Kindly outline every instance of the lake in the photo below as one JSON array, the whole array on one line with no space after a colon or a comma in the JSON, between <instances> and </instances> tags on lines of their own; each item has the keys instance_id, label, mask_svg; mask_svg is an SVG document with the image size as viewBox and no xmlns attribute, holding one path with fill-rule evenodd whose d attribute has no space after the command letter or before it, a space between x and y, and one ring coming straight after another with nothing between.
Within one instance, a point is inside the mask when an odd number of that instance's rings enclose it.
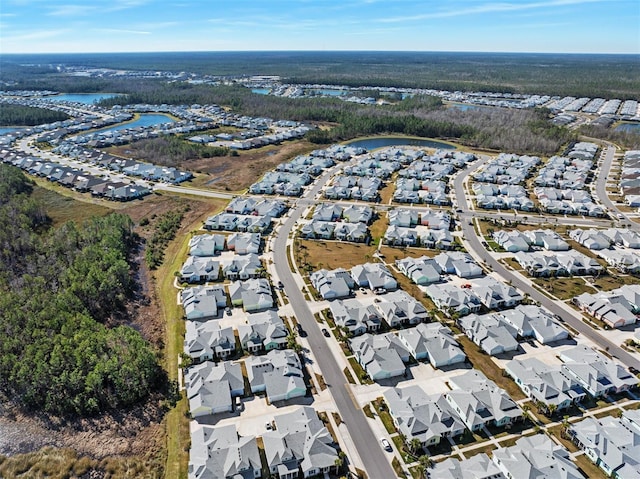
<instances>
[{"instance_id":1,"label":"lake","mask_svg":"<svg viewBox=\"0 0 640 479\"><path fill-rule=\"evenodd\" d=\"M254 93L264 95L268 95L271 91L270 89L264 88L255 88L251 90L253 94Z\"/></svg>"},{"instance_id":2,"label":"lake","mask_svg":"<svg viewBox=\"0 0 640 479\"><path fill-rule=\"evenodd\" d=\"M350 92L347 90L324 89L323 89L311 89L306 91L311 92L312 92L317 95L328 96L341 96L348 95Z\"/></svg>"},{"instance_id":3,"label":"lake","mask_svg":"<svg viewBox=\"0 0 640 479\"><path fill-rule=\"evenodd\" d=\"M17 127L0 127L0 135L5 135L3 134L10 133L21 129L23 128Z\"/></svg>"},{"instance_id":4,"label":"lake","mask_svg":"<svg viewBox=\"0 0 640 479\"><path fill-rule=\"evenodd\" d=\"M141 114L139 118L135 121L116 125L99 130L100 133L112 131L117 131L131 128L142 127L146 127L175 122L175 120L169 116L164 114Z\"/></svg>"},{"instance_id":5,"label":"lake","mask_svg":"<svg viewBox=\"0 0 640 479\"><path fill-rule=\"evenodd\" d=\"M622 123L615 127L615 130L627 132L632 133L640 133L640 123Z\"/></svg>"},{"instance_id":6,"label":"lake","mask_svg":"<svg viewBox=\"0 0 640 479\"><path fill-rule=\"evenodd\" d=\"M391 146L417 146L429 148L444 149L456 149L455 146L442 142L436 140L415 138L385 137L377 137L357 140L347 143L348 146L357 147L362 147L368 150Z\"/></svg>"},{"instance_id":7,"label":"lake","mask_svg":"<svg viewBox=\"0 0 640 479\"><path fill-rule=\"evenodd\" d=\"M61 94L53 96L43 97L48 100L56 102L65 101L75 102L79 103L88 104L93 104L103 99L113 98L119 94L105 93L80 93L78 94Z\"/></svg>"}]
</instances>

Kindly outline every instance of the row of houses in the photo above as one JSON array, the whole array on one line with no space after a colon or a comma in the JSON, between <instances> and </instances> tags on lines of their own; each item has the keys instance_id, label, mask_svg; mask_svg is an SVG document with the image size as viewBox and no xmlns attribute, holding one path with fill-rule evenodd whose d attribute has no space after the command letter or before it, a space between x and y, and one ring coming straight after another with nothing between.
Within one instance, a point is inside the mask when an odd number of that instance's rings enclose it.
<instances>
[{"instance_id":1,"label":"row of houses","mask_svg":"<svg viewBox=\"0 0 640 479\"><path fill-rule=\"evenodd\" d=\"M312 407L302 407L291 412L275 416L273 429L262 434L261 438L266 462L265 466L269 473L282 479L308 478L327 473L336 467L339 449L329 431L324 425ZM240 436L234 424L216 427L197 423L192 429L188 474L190 479L225 478L262 478L262 465L256 437Z\"/></svg>"},{"instance_id":2,"label":"row of houses","mask_svg":"<svg viewBox=\"0 0 640 479\"><path fill-rule=\"evenodd\" d=\"M536 187L533 191L539 202L541 211L552 214L561 214L580 215L594 217L603 217L606 213L603 207L595 203L587 190L565 188L564 189L549 187Z\"/></svg>"},{"instance_id":3,"label":"row of houses","mask_svg":"<svg viewBox=\"0 0 640 479\"><path fill-rule=\"evenodd\" d=\"M206 219L203 226L204 230L211 230L234 231L256 233L265 233L271 226L272 216L268 215L263 216L251 214L247 215L243 215L231 213L219 213Z\"/></svg>"},{"instance_id":4,"label":"row of houses","mask_svg":"<svg viewBox=\"0 0 640 479\"><path fill-rule=\"evenodd\" d=\"M449 250L455 246L453 235L447 230L442 229L436 230L421 226L417 226L412 228L389 225L382 239L383 243L390 246L413 247L422 247L434 249Z\"/></svg>"},{"instance_id":5,"label":"row of houses","mask_svg":"<svg viewBox=\"0 0 640 479\"><path fill-rule=\"evenodd\" d=\"M183 350L185 354L197 363L204 361L226 359L233 356L237 351L234 327L223 327L218 320L208 320L203 322L196 320L188 320L186 324L186 330ZM273 309L265 311L247 314L245 322L237 327L238 338L240 347L248 353L255 354L276 349L282 349L286 347L289 334L288 330L283 321Z\"/></svg>"},{"instance_id":6,"label":"row of houses","mask_svg":"<svg viewBox=\"0 0 640 479\"><path fill-rule=\"evenodd\" d=\"M575 250L568 250L551 253L535 252L525 252L519 251L514 254L514 258L518 263L530 276L539 277L565 276L572 275L580 276L589 275L595 275L603 272L606 269L598 263L598 261L582 253Z\"/></svg>"},{"instance_id":7,"label":"row of houses","mask_svg":"<svg viewBox=\"0 0 640 479\"><path fill-rule=\"evenodd\" d=\"M151 192L147 187L131 183L111 180L89 174L82 170L76 169L53 162L46 162L33 157L28 157L4 148L0 153L0 158L3 163L13 165L34 176L39 176L79 192L87 192L94 196L116 201L129 201L142 198Z\"/></svg>"},{"instance_id":8,"label":"row of houses","mask_svg":"<svg viewBox=\"0 0 640 479\"><path fill-rule=\"evenodd\" d=\"M520 437L514 445L493 450L492 459L485 453L477 454L467 459L462 460L452 457L436 464L428 473L430 478L447 479L493 479L538 478L584 479L580 469L572 461L568 450L557 444L548 435L538 435Z\"/></svg>"},{"instance_id":9,"label":"row of houses","mask_svg":"<svg viewBox=\"0 0 640 479\"><path fill-rule=\"evenodd\" d=\"M332 180L330 185L326 186L323 191L323 196L328 199L351 200L360 200L370 202L374 202L379 200L379 191L383 184L381 180L377 177L336 175Z\"/></svg>"},{"instance_id":10,"label":"row of houses","mask_svg":"<svg viewBox=\"0 0 640 479\"><path fill-rule=\"evenodd\" d=\"M260 233L232 233L231 235L215 234L198 234L193 236L189 242L189 256L210 257L215 256L225 250L234 252L239 255L256 254L260 252L262 239Z\"/></svg>"},{"instance_id":11,"label":"row of houses","mask_svg":"<svg viewBox=\"0 0 640 479\"><path fill-rule=\"evenodd\" d=\"M637 316L640 312L640 285L624 285L619 288L606 292L600 292L593 294L587 293L583 293L573 299L574 304L582 310L595 318L600 320L612 328L617 328L634 324L637 320Z\"/></svg>"},{"instance_id":12,"label":"row of houses","mask_svg":"<svg viewBox=\"0 0 640 479\"><path fill-rule=\"evenodd\" d=\"M390 388L383 394L397 430L406 436L408 442L416 438L426 447L438 445L442 440L453 439L463 435L466 430L475 432L489 426L506 427L521 420L523 415L522 411L506 392L476 369L453 377L448 380L451 390L443 394L428 395L419 385L403 388Z\"/></svg>"},{"instance_id":13,"label":"row of houses","mask_svg":"<svg viewBox=\"0 0 640 479\"><path fill-rule=\"evenodd\" d=\"M630 150L625 152L622 163L620 175L619 190L621 195L625 197L625 202L631 206L640 206L640 180L639 176L640 170L640 150Z\"/></svg>"},{"instance_id":14,"label":"row of houses","mask_svg":"<svg viewBox=\"0 0 640 479\"><path fill-rule=\"evenodd\" d=\"M358 159L353 164L345 165L342 169L342 174L347 176L373 178L380 180L385 180L391 177L392 174L400 169L401 165L398 160L386 158L374 153Z\"/></svg>"},{"instance_id":15,"label":"row of houses","mask_svg":"<svg viewBox=\"0 0 640 479\"><path fill-rule=\"evenodd\" d=\"M640 273L640 251L634 249L620 248L613 249L604 249L596 251L596 254L601 258L605 260L609 266L614 268L621 272L626 274L631 273L635 274Z\"/></svg>"},{"instance_id":16,"label":"row of houses","mask_svg":"<svg viewBox=\"0 0 640 479\"><path fill-rule=\"evenodd\" d=\"M175 184L190 180L193 176L191 172L179 170L173 167L160 166L135 160L124 158L109 154L97 149L83 147L67 143L63 143L55 148L52 152L75 159L78 161L86 164L100 167L110 171L122 173L128 176L140 178L149 181L157 181Z\"/></svg>"},{"instance_id":17,"label":"row of houses","mask_svg":"<svg viewBox=\"0 0 640 479\"><path fill-rule=\"evenodd\" d=\"M366 205L342 205L334 203L321 203L316 206L312 215L313 220L328 222L344 221L350 223L359 223L369 224L373 218L374 214L374 210L370 207Z\"/></svg>"},{"instance_id":18,"label":"row of houses","mask_svg":"<svg viewBox=\"0 0 640 479\"><path fill-rule=\"evenodd\" d=\"M473 175L474 181L479 182L512 185L517 185L523 183L530 175L532 171L541 161L539 157L524 155L521 156L513 154L501 153L499 155L486 164L482 170Z\"/></svg>"},{"instance_id":19,"label":"row of houses","mask_svg":"<svg viewBox=\"0 0 640 479\"><path fill-rule=\"evenodd\" d=\"M257 311L273 307L274 302L271 287L267 279L263 278L255 278L242 281L234 281L228 285L228 296L224 285L220 284L205 286L197 286L183 289L180 294L181 302L184 308L186 320L203 320L217 317L220 310L224 308L228 302L234 306L242 306L245 311Z\"/></svg>"},{"instance_id":20,"label":"row of houses","mask_svg":"<svg viewBox=\"0 0 640 479\"><path fill-rule=\"evenodd\" d=\"M396 181L395 190L393 196L393 201L400 203L415 203L432 204L442 206L450 205L451 201L447 195L448 191L446 183L440 180L420 180L413 178L400 177Z\"/></svg>"},{"instance_id":21,"label":"row of houses","mask_svg":"<svg viewBox=\"0 0 640 479\"><path fill-rule=\"evenodd\" d=\"M232 199L225 208L226 213L241 215L252 215L261 216L280 217L287 209L287 204L281 200L239 196Z\"/></svg>"},{"instance_id":22,"label":"row of houses","mask_svg":"<svg viewBox=\"0 0 640 479\"><path fill-rule=\"evenodd\" d=\"M430 156L419 151L420 155L412 155L407 167L402 169L398 173L400 177L413 178L420 180L442 180L453 173L457 169L461 168L467 164L473 162L476 158L474 154L459 151L443 150L438 150ZM417 150L408 150L412 152Z\"/></svg>"},{"instance_id":23,"label":"row of houses","mask_svg":"<svg viewBox=\"0 0 640 479\"><path fill-rule=\"evenodd\" d=\"M419 225L427 227L432 230L450 230L451 226L451 217L448 212L442 210L438 210L415 208L405 208L397 207L389 210L387 214L389 225L393 226L409 228L414 227Z\"/></svg>"},{"instance_id":24,"label":"row of houses","mask_svg":"<svg viewBox=\"0 0 640 479\"><path fill-rule=\"evenodd\" d=\"M369 238L369 231L365 223L359 222L355 223L323 221L313 219L305 223L300 229L299 234L303 239L332 240L345 241L359 243L366 243Z\"/></svg>"},{"instance_id":25,"label":"row of houses","mask_svg":"<svg viewBox=\"0 0 640 479\"><path fill-rule=\"evenodd\" d=\"M211 257L189 256L184 263L180 271L180 281L193 284L216 281L223 279L234 281L261 277L265 271L260 258L256 253L250 253L245 255L233 255L232 257L218 260Z\"/></svg>"},{"instance_id":26,"label":"row of houses","mask_svg":"<svg viewBox=\"0 0 640 479\"><path fill-rule=\"evenodd\" d=\"M509 252L528 251L533 247L543 248L550 251L565 251L570 249L569 245L557 232L547 229L545 230L540 229L536 230L528 230L524 231L512 230L513 231L500 230L493 233L492 237L500 247Z\"/></svg>"},{"instance_id":27,"label":"row of houses","mask_svg":"<svg viewBox=\"0 0 640 479\"><path fill-rule=\"evenodd\" d=\"M569 231L569 237L584 246L592 250L598 250L607 249L615 245L635 249L640 249L640 233L630 229L612 228L599 230L597 229L576 229Z\"/></svg>"},{"instance_id":28,"label":"row of houses","mask_svg":"<svg viewBox=\"0 0 640 479\"><path fill-rule=\"evenodd\" d=\"M535 338L539 343L544 344L566 339L570 335L547 310L535 305L520 305L513 309L481 315L472 314L458 319L458 324L467 336L486 353L492 356L518 350L519 346L517 338Z\"/></svg>"},{"instance_id":29,"label":"row of houses","mask_svg":"<svg viewBox=\"0 0 640 479\"><path fill-rule=\"evenodd\" d=\"M235 398L246 397L245 378L252 395L264 393L270 404L306 396L307 390L300 358L294 351L286 349L282 350L274 349L262 356L251 356L242 361L207 361L191 366L185 371L184 378L191 418L195 418L234 411ZM242 371L242 362L246 371L246 379Z\"/></svg>"},{"instance_id":30,"label":"row of houses","mask_svg":"<svg viewBox=\"0 0 640 479\"><path fill-rule=\"evenodd\" d=\"M310 274L310 280L312 285L323 299L334 299L348 297L356 287L387 291L397 289L397 283L390 271L382 263L367 263L362 265L356 265L348 271L342 268L331 270L327 270L323 269Z\"/></svg>"},{"instance_id":31,"label":"row of houses","mask_svg":"<svg viewBox=\"0 0 640 479\"><path fill-rule=\"evenodd\" d=\"M585 452L586 456L608 476L620 479L633 479L640 476L640 413L636 410L626 410L618 417L608 416L598 419L594 417L590 417L570 425L567 431L573 443Z\"/></svg>"},{"instance_id":32,"label":"row of houses","mask_svg":"<svg viewBox=\"0 0 640 479\"><path fill-rule=\"evenodd\" d=\"M513 209L521 211L535 211L536 207L534 203L530 198L526 190L521 185L484 183L473 183L472 188L477 206L484 209Z\"/></svg>"},{"instance_id":33,"label":"row of houses","mask_svg":"<svg viewBox=\"0 0 640 479\"><path fill-rule=\"evenodd\" d=\"M584 189L593 176L591 171L594 167L594 161L589 159L571 158L559 156L552 156L538 172L538 175L534 181L535 186L542 187L550 187L562 189Z\"/></svg>"},{"instance_id":34,"label":"row of houses","mask_svg":"<svg viewBox=\"0 0 640 479\"><path fill-rule=\"evenodd\" d=\"M384 321L388 327L395 328L404 327L424 322L430 318L425 306L403 290L397 290L375 298L374 304L363 304L359 299L337 300L330 303L330 311L336 325L342 328L346 328L349 334L355 336L361 335L367 332L377 332Z\"/></svg>"},{"instance_id":35,"label":"row of houses","mask_svg":"<svg viewBox=\"0 0 640 479\"><path fill-rule=\"evenodd\" d=\"M367 333L349 340L350 347L359 363L372 380L378 381L405 375L406 370L405 364L414 359L419 361L426 360L435 368L455 365L465 362L466 356L455 339L451 330L438 322L426 324L422 323L415 327L401 330L396 333L392 332L374 335Z\"/></svg>"}]
</instances>

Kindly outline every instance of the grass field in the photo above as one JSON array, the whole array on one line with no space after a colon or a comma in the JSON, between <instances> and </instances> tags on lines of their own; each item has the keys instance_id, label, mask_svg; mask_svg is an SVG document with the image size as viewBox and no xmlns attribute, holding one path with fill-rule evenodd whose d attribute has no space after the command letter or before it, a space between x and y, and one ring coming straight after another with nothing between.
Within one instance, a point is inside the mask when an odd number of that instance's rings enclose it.
<instances>
[{"instance_id":1,"label":"grass field","mask_svg":"<svg viewBox=\"0 0 640 479\"><path fill-rule=\"evenodd\" d=\"M509 378L503 375L503 370L492 360L490 356L481 351L472 341L465 336L460 336L457 339L469 359L475 368L481 371L490 379L495 382L498 386L506 391L513 400L526 399L525 395L516 384L516 383Z\"/></svg>"},{"instance_id":2,"label":"grass field","mask_svg":"<svg viewBox=\"0 0 640 479\"><path fill-rule=\"evenodd\" d=\"M541 287L546 291L558 298L562 300L570 299L583 293L596 293L595 289L586 284L585 280L580 277L557 277L553 278L533 278L533 282Z\"/></svg>"},{"instance_id":3,"label":"grass field","mask_svg":"<svg viewBox=\"0 0 640 479\"><path fill-rule=\"evenodd\" d=\"M33 191L32 198L43 203L47 214L51 219L54 227L62 224L68 221L74 221L79 223L93 216L103 216L113 211L115 206L119 206L122 204L110 203L103 200L101 201L83 197L81 201L69 195L68 196L43 186L43 187L38 186Z\"/></svg>"}]
</instances>

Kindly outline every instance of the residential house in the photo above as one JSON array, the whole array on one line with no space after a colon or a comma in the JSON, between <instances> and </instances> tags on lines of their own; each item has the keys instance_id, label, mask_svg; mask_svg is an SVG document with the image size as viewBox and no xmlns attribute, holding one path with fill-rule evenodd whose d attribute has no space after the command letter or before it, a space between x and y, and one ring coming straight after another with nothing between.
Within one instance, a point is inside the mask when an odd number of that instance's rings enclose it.
<instances>
[{"instance_id":1,"label":"residential house","mask_svg":"<svg viewBox=\"0 0 640 479\"><path fill-rule=\"evenodd\" d=\"M482 276L484 274L482 269L473 259L468 253L455 251L453 252L443 252L434 257L434 259L443 271L449 274L455 274L462 278L470 278Z\"/></svg>"},{"instance_id":2,"label":"residential house","mask_svg":"<svg viewBox=\"0 0 640 479\"><path fill-rule=\"evenodd\" d=\"M419 285L426 285L440 281L442 270L435 260L426 256L424 256L417 258L408 257L396 261L396 266L401 272L415 283Z\"/></svg>"},{"instance_id":3,"label":"residential house","mask_svg":"<svg viewBox=\"0 0 640 479\"><path fill-rule=\"evenodd\" d=\"M449 385L453 389L445 394L446 399L468 428L472 431L477 431L488 425L493 425L499 427L508 426L515 421L521 420L522 412L515 402L510 398L508 394L485 376L479 371L474 369L465 374L453 377L449 381Z\"/></svg>"},{"instance_id":4,"label":"residential house","mask_svg":"<svg viewBox=\"0 0 640 479\"><path fill-rule=\"evenodd\" d=\"M244 395L244 380L240 364L227 361L216 363L209 360L204 363L192 366L185 371L184 380L192 418L224 412L231 412L233 408L232 399Z\"/></svg>"},{"instance_id":5,"label":"residential house","mask_svg":"<svg viewBox=\"0 0 640 479\"><path fill-rule=\"evenodd\" d=\"M451 457L435 464L432 469L428 471L428 477L436 479L506 479L495 463L488 457L486 453L480 453L470 457L469 459L461 460L455 457Z\"/></svg>"},{"instance_id":6,"label":"residential house","mask_svg":"<svg viewBox=\"0 0 640 479\"><path fill-rule=\"evenodd\" d=\"M219 252L224 250L226 238L224 235L218 234L204 234L200 235L196 235L191 238L189 242L189 255L201 257L214 256Z\"/></svg>"},{"instance_id":7,"label":"residential house","mask_svg":"<svg viewBox=\"0 0 640 479\"><path fill-rule=\"evenodd\" d=\"M197 362L216 359L224 359L235 353L236 343L233 328L229 327L222 328L218 321L207 321L202 323L194 321L187 321L183 352Z\"/></svg>"},{"instance_id":8,"label":"residential house","mask_svg":"<svg viewBox=\"0 0 640 479\"><path fill-rule=\"evenodd\" d=\"M553 407L560 411L564 410L581 401L586 396L586 392L574 378L564 372L560 366L550 366L535 358L515 359L508 362L505 366L505 371L509 374L524 393L535 402L543 403L547 408Z\"/></svg>"},{"instance_id":9,"label":"residential house","mask_svg":"<svg viewBox=\"0 0 640 479\"><path fill-rule=\"evenodd\" d=\"M353 266L350 271L354 281L359 287L367 287L373 290L379 289L392 290L397 288L397 283L390 271L386 267L384 264L378 263L364 263L366 264Z\"/></svg>"},{"instance_id":10,"label":"residential house","mask_svg":"<svg viewBox=\"0 0 640 479\"><path fill-rule=\"evenodd\" d=\"M473 314L468 316L458 319L458 323L468 337L486 353L493 356L507 352L515 351L520 347L516 339L517 332L514 328L490 314L480 316Z\"/></svg>"},{"instance_id":11,"label":"residential house","mask_svg":"<svg viewBox=\"0 0 640 479\"><path fill-rule=\"evenodd\" d=\"M260 233L234 233L227 237L227 248L239 255L254 254L258 254L260 251L261 241L261 237Z\"/></svg>"},{"instance_id":12,"label":"residential house","mask_svg":"<svg viewBox=\"0 0 640 479\"><path fill-rule=\"evenodd\" d=\"M224 308L227 303L227 296L222 285L214 286L200 286L183 289L180 294L181 302L185 311L185 316L187 320L197 320L210 319L217 316L219 308Z\"/></svg>"},{"instance_id":13,"label":"residential house","mask_svg":"<svg viewBox=\"0 0 640 479\"><path fill-rule=\"evenodd\" d=\"M560 358L563 362L562 367L563 372L575 380L592 396L596 398L603 397L611 393L620 393L638 385L638 379L621 365L597 352L593 349L585 346L577 346L561 353Z\"/></svg>"},{"instance_id":14,"label":"residential house","mask_svg":"<svg viewBox=\"0 0 640 479\"><path fill-rule=\"evenodd\" d=\"M307 478L326 473L335 467L335 462L338 457L338 451L329 432L318 417L316 411L311 407L302 407L289 413L279 415L274 418L275 430L268 431L262 435L267 465L270 473L277 476L281 479L296 479L301 476Z\"/></svg>"},{"instance_id":15,"label":"residential house","mask_svg":"<svg viewBox=\"0 0 640 479\"><path fill-rule=\"evenodd\" d=\"M254 253L244 255L236 255L230 260L228 260L223 263L222 270L224 277L229 280L246 280L252 278L259 278L265 271L259 256Z\"/></svg>"},{"instance_id":16,"label":"residential house","mask_svg":"<svg viewBox=\"0 0 640 479\"><path fill-rule=\"evenodd\" d=\"M234 281L229 286L229 294L231 302L234 306L242 306L244 310L248 312L271 308L274 305L271 287L267 279L263 278L257 278L244 281Z\"/></svg>"},{"instance_id":17,"label":"residential house","mask_svg":"<svg viewBox=\"0 0 640 479\"><path fill-rule=\"evenodd\" d=\"M443 311L446 315L450 317L454 315L464 316L469 314L478 312L481 307L481 300L468 288L463 288L446 283L437 285L432 284L425 287L426 293L440 311Z\"/></svg>"},{"instance_id":18,"label":"residential house","mask_svg":"<svg viewBox=\"0 0 640 479\"><path fill-rule=\"evenodd\" d=\"M465 426L446 400L443 395L429 395L420 387L416 385L403 388L389 388L384 393L384 398L388 406L390 414L397 429L405 436L407 441L418 439L423 446L435 446L443 439L460 436L465 432Z\"/></svg>"},{"instance_id":19,"label":"residential house","mask_svg":"<svg viewBox=\"0 0 640 479\"><path fill-rule=\"evenodd\" d=\"M640 432L639 428L640 418L637 410L623 411L621 417L607 416L598 419L594 417L588 417L579 422L571 424L568 431L573 441L585 454L591 461L603 470L606 476L621 479L635 479L640 477Z\"/></svg>"},{"instance_id":20,"label":"residential house","mask_svg":"<svg viewBox=\"0 0 640 479\"><path fill-rule=\"evenodd\" d=\"M191 431L191 446L189 456L188 479L206 479L215 478L220 479L261 478L261 464L259 451L255 437L244 437L239 435L235 424L214 427L208 425L196 424Z\"/></svg>"},{"instance_id":21,"label":"residential house","mask_svg":"<svg viewBox=\"0 0 640 479\"><path fill-rule=\"evenodd\" d=\"M520 437L516 442L515 445L497 449L493 451L493 461L507 478L535 478L584 479L578 467L571 459L569 451L562 446L557 444L548 436L544 434Z\"/></svg>"},{"instance_id":22,"label":"residential house","mask_svg":"<svg viewBox=\"0 0 640 479\"><path fill-rule=\"evenodd\" d=\"M365 306L358 299L349 299L344 301L340 300L330 302L330 308L331 314L336 325L347 330L350 335L357 336L369 332L375 332L380 328L381 322L381 316L377 309L372 305Z\"/></svg>"},{"instance_id":23,"label":"residential house","mask_svg":"<svg viewBox=\"0 0 640 479\"><path fill-rule=\"evenodd\" d=\"M404 363L409 361L410 354L408 350L393 333L388 333L380 335L372 335L367 333L363 335L350 340L350 346L355 355L357 360L370 377L375 381L399 376L405 374L405 367Z\"/></svg>"},{"instance_id":24,"label":"residential house","mask_svg":"<svg viewBox=\"0 0 640 479\"><path fill-rule=\"evenodd\" d=\"M278 350L274 349L262 356L253 356L245 360L248 379L252 393L265 392L270 403L306 396L307 389L304 380L304 376L298 355L293 350Z\"/></svg>"},{"instance_id":25,"label":"residential house","mask_svg":"<svg viewBox=\"0 0 640 479\"><path fill-rule=\"evenodd\" d=\"M351 290L355 287L355 283L350 273L342 268L329 271L324 269L315 272L310 275L310 279L312 286L316 289L323 299L328 299L328 300L345 297L351 295Z\"/></svg>"},{"instance_id":26,"label":"residential house","mask_svg":"<svg viewBox=\"0 0 640 479\"><path fill-rule=\"evenodd\" d=\"M397 290L375 299L374 304L384 321L392 328L405 326L410 324L414 325L428 320L429 316L428 312L423 304L407 293L401 290Z\"/></svg>"},{"instance_id":27,"label":"residential house","mask_svg":"<svg viewBox=\"0 0 640 479\"><path fill-rule=\"evenodd\" d=\"M238 326L238 334L243 350L253 353L264 350L269 351L275 349L282 349L286 346L289 333L282 319L281 319L273 309L259 313L247 314L247 324Z\"/></svg>"},{"instance_id":28,"label":"residential house","mask_svg":"<svg viewBox=\"0 0 640 479\"><path fill-rule=\"evenodd\" d=\"M434 368L438 368L460 363L466 361L466 356L453 336L452 331L447 327L438 322L427 324L423 323L413 328L405 329L398 332L398 337L416 360L420 360L427 359Z\"/></svg>"},{"instance_id":29,"label":"residential house","mask_svg":"<svg viewBox=\"0 0 640 479\"><path fill-rule=\"evenodd\" d=\"M518 304L523 300L523 296L513 287L490 276L484 276L472 281L472 288L474 293L487 308L494 309L510 308Z\"/></svg>"},{"instance_id":30,"label":"residential house","mask_svg":"<svg viewBox=\"0 0 640 479\"><path fill-rule=\"evenodd\" d=\"M188 256L180 271L180 280L189 284L216 281L219 279L220 267L220 262L209 257L193 256Z\"/></svg>"}]
</instances>

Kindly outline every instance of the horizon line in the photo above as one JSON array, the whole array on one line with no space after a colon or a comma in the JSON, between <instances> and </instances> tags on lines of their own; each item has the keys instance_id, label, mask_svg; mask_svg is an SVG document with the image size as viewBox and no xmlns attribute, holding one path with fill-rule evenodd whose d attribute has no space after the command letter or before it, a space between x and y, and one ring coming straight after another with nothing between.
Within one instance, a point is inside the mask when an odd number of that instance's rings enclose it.
<instances>
[{"instance_id":1,"label":"horizon line","mask_svg":"<svg viewBox=\"0 0 640 479\"><path fill-rule=\"evenodd\" d=\"M286 50L281 50L158 50L136 51L118 51L62 52L0 52L0 60L3 56L16 55L99 55L122 54L166 54L189 53L226 53L230 54L247 53L358 53L385 53L389 54L400 53L427 54L491 54L518 55L609 55L632 56L639 56L640 52L573 52L569 51L565 52L561 51L548 52L538 51L485 51L463 50L294 50Z\"/></svg>"}]
</instances>

